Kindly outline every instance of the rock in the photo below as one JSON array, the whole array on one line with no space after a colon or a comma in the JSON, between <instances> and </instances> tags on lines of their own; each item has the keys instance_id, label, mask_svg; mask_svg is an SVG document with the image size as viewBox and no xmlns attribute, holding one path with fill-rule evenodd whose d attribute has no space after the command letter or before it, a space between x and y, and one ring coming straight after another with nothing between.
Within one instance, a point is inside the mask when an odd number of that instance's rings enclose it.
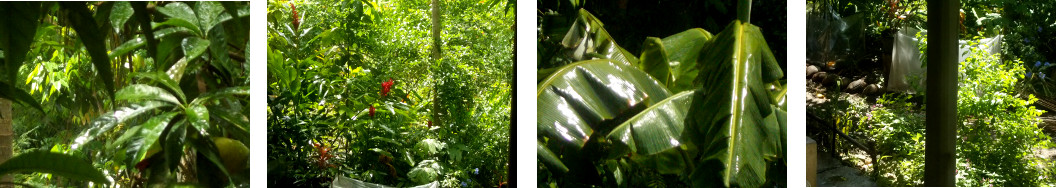
<instances>
[{"instance_id":1,"label":"rock","mask_svg":"<svg viewBox=\"0 0 1056 188\"><path fill-rule=\"evenodd\" d=\"M811 79L813 82L818 83L823 83L824 79L828 77L828 73L822 71L820 72L815 73Z\"/></svg>"},{"instance_id":2,"label":"rock","mask_svg":"<svg viewBox=\"0 0 1056 188\"><path fill-rule=\"evenodd\" d=\"M868 96L876 96L882 93L881 88L876 84L868 84L863 90L863 94L867 95Z\"/></svg>"},{"instance_id":3,"label":"rock","mask_svg":"<svg viewBox=\"0 0 1056 188\"><path fill-rule=\"evenodd\" d=\"M819 68L813 65L808 65L806 69L807 73L806 71L807 78L812 78L812 77L814 74L819 72Z\"/></svg>"},{"instance_id":4,"label":"rock","mask_svg":"<svg viewBox=\"0 0 1056 188\"><path fill-rule=\"evenodd\" d=\"M833 74L828 74L823 78L822 85L826 86L827 87L837 86L838 82L838 79L840 79L840 76Z\"/></svg>"},{"instance_id":5,"label":"rock","mask_svg":"<svg viewBox=\"0 0 1056 188\"><path fill-rule=\"evenodd\" d=\"M848 84L848 85L845 89L846 92L851 93L858 93L863 91L863 90L867 85L867 84L864 78L863 79L859 79L852 82Z\"/></svg>"}]
</instances>

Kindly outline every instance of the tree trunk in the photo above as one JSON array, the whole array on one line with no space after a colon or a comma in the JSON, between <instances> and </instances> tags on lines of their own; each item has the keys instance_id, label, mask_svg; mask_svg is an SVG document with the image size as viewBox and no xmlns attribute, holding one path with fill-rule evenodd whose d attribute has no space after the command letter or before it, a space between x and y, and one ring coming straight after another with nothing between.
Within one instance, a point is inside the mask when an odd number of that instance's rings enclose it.
<instances>
[{"instance_id":1,"label":"tree trunk","mask_svg":"<svg viewBox=\"0 0 1056 188\"><path fill-rule=\"evenodd\" d=\"M440 21L440 11L439 0L431 0L432 13L431 16L432 27L431 31L432 37L432 45L431 56L433 65L439 66L441 55L441 39L440 34L441 30ZM432 102L433 106L432 111L432 123L437 126L444 124L440 121L441 109L439 98L439 89L437 83L439 78L437 74L433 74L433 98Z\"/></svg>"},{"instance_id":2,"label":"tree trunk","mask_svg":"<svg viewBox=\"0 0 1056 188\"><path fill-rule=\"evenodd\" d=\"M0 163L5 162L12 157L13 153L12 142L13 144L13 136L12 121L13 117L12 110L12 102L9 100L0 98ZM13 182L13 177L10 174L0 177L0 182ZM0 187L12 187L12 184L4 184Z\"/></svg>"}]
</instances>

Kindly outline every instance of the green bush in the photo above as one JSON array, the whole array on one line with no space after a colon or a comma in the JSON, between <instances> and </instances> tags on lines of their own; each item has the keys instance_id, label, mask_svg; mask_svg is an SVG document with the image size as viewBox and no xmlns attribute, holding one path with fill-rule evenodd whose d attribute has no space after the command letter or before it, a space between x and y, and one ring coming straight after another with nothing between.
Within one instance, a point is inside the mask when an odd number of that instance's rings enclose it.
<instances>
[{"instance_id":1,"label":"green bush","mask_svg":"<svg viewBox=\"0 0 1056 188\"><path fill-rule=\"evenodd\" d=\"M959 65L958 119L962 120L959 126L957 141L957 186L1041 186L1047 180L1042 179L1042 167L1046 162L1033 155L1032 150L1050 146L1049 137L1043 134L1037 126L1039 122L1037 118L1042 112L1030 105L1036 100L1031 94L1022 98L1016 94L1017 80L1024 78L1024 69L1019 60L1001 61L996 54L989 54L979 48L972 48L970 57ZM868 116L869 133L876 141L878 150L881 151L880 172L885 179L881 181L881 185L888 184L894 186L916 186L922 184L925 134L923 108L917 109L906 98L889 95L878 99L878 104Z\"/></svg>"}]
</instances>

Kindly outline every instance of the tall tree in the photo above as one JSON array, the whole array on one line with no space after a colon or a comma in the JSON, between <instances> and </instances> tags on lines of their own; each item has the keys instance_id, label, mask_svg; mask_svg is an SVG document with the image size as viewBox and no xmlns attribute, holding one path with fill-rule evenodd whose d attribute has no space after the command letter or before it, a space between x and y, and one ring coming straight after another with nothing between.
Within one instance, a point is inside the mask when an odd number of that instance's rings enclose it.
<instances>
[{"instance_id":1,"label":"tall tree","mask_svg":"<svg viewBox=\"0 0 1056 188\"><path fill-rule=\"evenodd\" d=\"M441 30L440 21L440 11L439 0L432 0L431 3L432 10L431 11L431 17L432 27L431 31L432 39L432 45L431 56L433 65L439 65L440 60L441 56L441 39L440 34ZM433 106L432 115L432 122L438 125L442 125L439 117L441 114L441 107L439 101L439 97L438 84L434 79L433 87L433 98L432 102ZM438 79L439 77L435 74L433 74L433 78Z\"/></svg>"}]
</instances>

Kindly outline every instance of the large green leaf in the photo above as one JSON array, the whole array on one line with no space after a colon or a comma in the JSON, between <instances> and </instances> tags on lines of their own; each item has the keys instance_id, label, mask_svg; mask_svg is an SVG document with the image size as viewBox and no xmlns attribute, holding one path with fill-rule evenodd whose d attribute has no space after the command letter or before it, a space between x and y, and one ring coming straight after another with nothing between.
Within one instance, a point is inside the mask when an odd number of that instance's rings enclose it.
<instances>
[{"instance_id":1,"label":"large green leaf","mask_svg":"<svg viewBox=\"0 0 1056 188\"><path fill-rule=\"evenodd\" d=\"M161 84L169 92L173 93L181 101L186 101L186 97L182 90L178 85L176 81L171 79L169 76L162 72L149 72L145 73L133 73L133 76L139 78L146 78L154 81Z\"/></svg>"},{"instance_id":2,"label":"large green leaf","mask_svg":"<svg viewBox=\"0 0 1056 188\"><path fill-rule=\"evenodd\" d=\"M116 125L139 115L161 107L171 106L171 104L157 101L143 101L145 102L136 103L129 106L120 108L102 115L94 120L90 123L87 130L74 140L74 144L71 145L71 150L77 150L83 145L93 140L97 136L111 130Z\"/></svg>"},{"instance_id":3,"label":"large green leaf","mask_svg":"<svg viewBox=\"0 0 1056 188\"><path fill-rule=\"evenodd\" d=\"M689 140L684 140L685 119L695 93L694 91L686 91L670 97L653 105L622 123L608 134L607 138L613 141L617 146L629 149L631 152L643 155L650 155L659 153L665 150L678 147L684 142L689 142Z\"/></svg>"},{"instance_id":4,"label":"large green leaf","mask_svg":"<svg viewBox=\"0 0 1056 188\"><path fill-rule=\"evenodd\" d=\"M566 159L573 161L583 160L575 155L585 146L592 136L603 137L625 119L634 115L640 110L657 103L668 97L670 93L652 77L628 64L604 59L579 62L568 65L558 70L539 85L537 96L538 100L538 133L547 139L542 141L551 147L560 147L560 150L552 150L554 156L564 159L560 156L571 156L576 159ZM565 167L566 164L556 163L546 163L553 169L583 168L581 162L570 165L580 167ZM541 152L539 157L545 158L552 156L544 156Z\"/></svg>"},{"instance_id":5,"label":"large green leaf","mask_svg":"<svg viewBox=\"0 0 1056 188\"><path fill-rule=\"evenodd\" d=\"M166 102L169 102L175 105L181 105L182 103L174 96L167 91L161 88L153 86L142 84L135 84L126 87L117 92L116 96L116 100L120 101L153 100Z\"/></svg>"},{"instance_id":6,"label":"large green leaf","mask_svg":"<svg viewBox=\"0 0 1056 188\"><path fill-rule=\"evenodd\" d=\"M245 96L249 95L249 86L242 86L240 87L231 87L207 93L201 95L193 101L192 100L191 104L196 105L203 105L208 102L213 101L219 98L234 96Z\"/></svg>"},{"instance_id":7,"label":"large green leaf","mask_svg":"<svg viewBox=\"0 0 1056 188\"><path fill-rule=\"evenodd\" d=\"M186 110L186 114L187 120L193 127L195 131L203 134L207 132L207 130L210 126L208 121L209 119L209 112L207 108L203 105L190 105Z\"/></svg>"},{"instance_id":8,"label":"large green leaf","mask_svg":"<svg viewBox=\"0 0 1056 188\"><path fill-rule=\"evenodd\" d=\"M210 41L208 40L196 37L187 37L182 41L181 46L184 51L188 61L193 60L197 58L207 50L210 45Z\"/></svg>"},{"instance_id":9,"label":"large green leaf","mask_svg":"<svg viewBox=\"0 0 1056 188\"><path fill-rule=\"evenodd\" d=\"M117 32L120 32L120 29L123 28L125 22L130 19L134 12L132 7L129 2L125 1L118 1L120 2L115 2L110 14L110 22Z\"/></svg>"},{"instance_id":10,"label":"large green leaf","mask_svg":"<svg viewBox=\"0 0 1056 188\"><path fill-rule=\"evenodd\" d=\"M654 37L647 37L645 41L642 45L642 52L638 66L642 70L648 73L659 81L660 81L662 85L666 86L670 85L672 80L671 75L671 69L667 62L669 62L667 52L663 45L661 39Z\"/></svg>"},{"instance_id":11,"label":"large green leaf","mask_svg":"<svg viewBox=\"0 0 1056 188\"><path fill-rule=\"evenodd\" d=\"M699 146L705 147L701 160L692 176L695 185L700 186L710 185L729 186L758 187L766 182L767 160L768 156L783 155L780 150L772 145L774 138L768 138L776 130L780 130L780 125L764 119L772 114L771 101L766 84L781 78L783 74L765 41L758 27L738 21L734 21L707 44L698 60L698 67L703 70L697 78L708 94L697 97L693 103L694 108L690 109L692 127L696 128L699 136L694 137Z\"/></svg>"},{"instance_id":12,"label":"large green leaf","mask_svg":"<svg viewBox=\"0 0 1056 188\"><path fill-rule=\"evenodd\" d=\"M177 2L173 3L169 3L163 7L157 7L157 10L161 13L169 17L167 21L161 23L161 25L170 25L187 28L191 30L198 36L204 36L202 30L198 24L200 23L196 15L193 11L191 7L181 2Z\"/></svg>"},{"instance_id":13,"label":"large green leaf","mask_svg":"<svg viewBox=\"0 0 1056 188\"><path fill-rule=\"evenodd\" d=\"M43 108L40 103L36 101L36 99L32 97L32 95L24 90L17 88L11 86L4 82L0 82L0 98L8 99L12 101L12 102L16 102L23 105L28 106L41 111L44 112ZM10 90L7 89L10 88Z\"/></svg>"},{"instance_id":14,"label":"large green leaf","mask_svg":"<svg viewBox=\"0 0 1056 188\"><path fill-rule=\"evenodd\" d=\"M135 156L135 161L139 161L144 160L147 156L149 149L156 143L158 139L161 135L164 129L168 127L169 123L178 113L174 112L169 112L153 117L140 125L139 134L140 138L139 142L141 146Z\"/></svg>"},{"instance_id":15,"label":"large green leaf","mask_svg":"<svg viewBox=\"0 0 1056 188\"><path fill-rule=\"evenodd\" d=\"M224 10L224 9L218 2L208 1L202 1L195 4L194 11L198 18L200 27L204 32L208 32L214 28L221 21L219 17Z\"/></svg>"},{"instance_id":16,"label":"large green leaf","mask_svg":"<svg viewBox=\"0 0 1056 188\"><path fill-rule=\"evenodd\" d=\"M87 7L85 2L61 2L62 7L70 11L67 17L79 36L85 47L91 57L94 67L101 77L103 82L107 88L107 93L114 94L114 84L113 73L111 70L110 59L108 55L105 41L105 37L96 23Z\"/></svg>"},{"instance_id":17,"label":"large green leaf","mask_svg":"<svg viewBox=\"0 0 1056 188\"><path fill-rule=\"evenodd\" d=\"M694 83L700 71L697 66L697 60L704 46L710 42L712 34L700 28L695 28L666 37L662 41L668 56L670 72L672 79L672 83L667 85L672 92L678 92L696 89L700 87Z\"/></svg>"},{"instance_id":18,"label":"large green leaf","mask_svg":"<svg viewBox=\"0 0 1056 188\"><path fill-rule=\"evenodd\" d=\"M638 63L638 58L618 45L615 42L603 27L603 24L594 16L585 10L581 9L577 18L560 43L565 49L558 53L563 54L561 58L567 59L571 62L575 62L594 59L610 59L614 61L633 65Z\"/></svg>"},{"instance_id":19,"label":"large green leaf","mask_svg":"<svg viewBox=\"0 0 1056 188\"><path fill-rule=\"evenodd\" d=\"M33 172L48 173L61 176L75 180L82 180L105 184L110 183L106 176L99 170L90 163L79 157L58 153L54 153L44 150L38 150L23 153L9 159L0 165L0 175L21 172Z\"/></svg>"},{"instance_id":20,"label":"large green leaf","mask_svg":"<svg viewBox=\"0 0 1056 188\"><path fill-rule=\"evenodd\" d=\"M4 52L3 56L6 66L3 80L9 83L17 83L15 78L23 62L35 35L38 27L40 12L40 2L4 2L0 4L0 15L4 16L4 19L0 19L0 23L4 28L0 30L0 48ZM7 90L12 87L5 87L0 90Z\"/></svg>"},{"instance_id":21,"label":"large green leaf","mask_svg":"<svg viewBox=\"0 0 1056 188\"><path fill-rule=\"evenodd\" d=\"M538 96L539 133L549 138L559 140L577 149L582 147L596 128L605 124L610 129L620 122L608 122L635 106L655 104L670 95L667 90L654 79L643 72L629 65L605 59L580 62L568 65L558 70L538 86Z\"/></svg>"}]
</instances>

